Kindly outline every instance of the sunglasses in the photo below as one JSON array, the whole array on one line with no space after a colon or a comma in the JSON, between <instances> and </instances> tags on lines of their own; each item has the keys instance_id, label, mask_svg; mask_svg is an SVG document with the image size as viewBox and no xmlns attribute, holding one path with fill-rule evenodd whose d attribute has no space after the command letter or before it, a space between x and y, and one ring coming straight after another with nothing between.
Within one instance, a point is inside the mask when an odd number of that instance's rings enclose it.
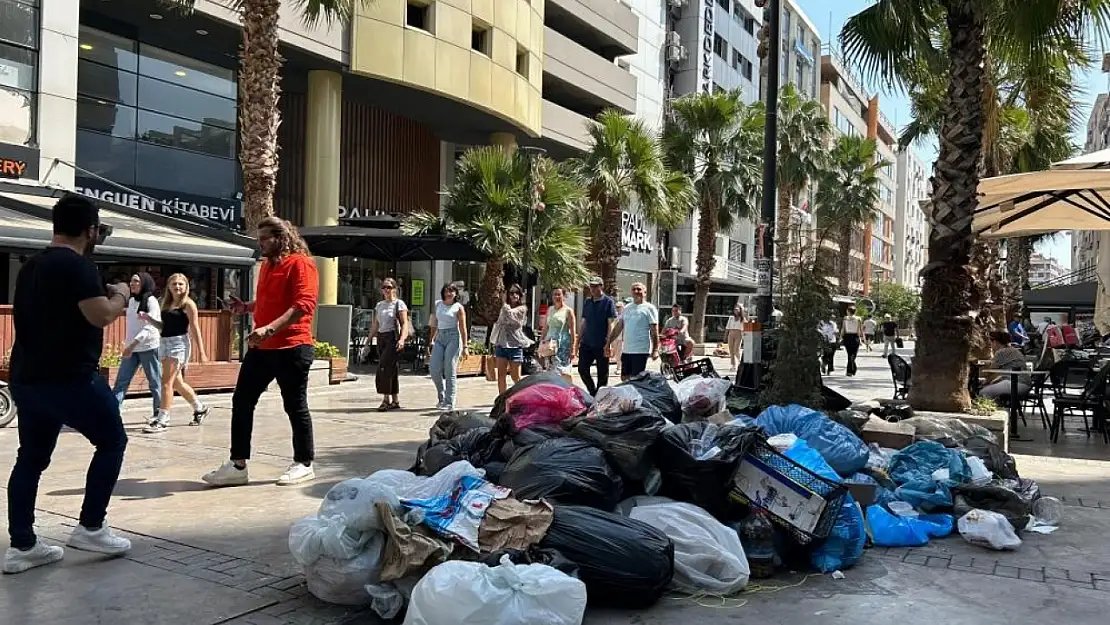
<instances>
[{"instance_id":1,"label":"sunglasses","mask_svg":"<svg viewBox=\"0 0 1110 625\"><path fill-rule=\"evenodd\" d=\"M382 285L381 289L384 290L392 290L395 288L394 285Z\"/></svg>"}]
</instances>

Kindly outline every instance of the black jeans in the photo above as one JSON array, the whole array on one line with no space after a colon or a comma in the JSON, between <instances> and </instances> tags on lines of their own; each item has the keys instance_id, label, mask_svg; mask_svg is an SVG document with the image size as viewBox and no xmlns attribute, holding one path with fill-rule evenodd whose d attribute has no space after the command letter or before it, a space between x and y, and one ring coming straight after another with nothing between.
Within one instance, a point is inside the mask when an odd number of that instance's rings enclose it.
<instances>
[{"instance_id":1,"label":"black jeans","mask_svg":"<svg viewBox=\"0 0 1110 625\"><path fill-rule=\"evenodd\" d=\"M294 461L308 465L314 460L313 427L307 401L308 376L314 355L313 345L303 345L291 348L262 350L255 348L249 349L242 361L232 401L231 460L246 460L250 458L254 413L260 397L271 381L276 379L292 429Z\"/></svg>"},{"instance_id":2,"label":"black jeans","mask_svg":"<svg viewBox=\"0 0 1110 625\"><path fill-rule=\"evenodd\" d=\"M590 395L596 395L598 389L607 386L609 374L609 359L605 355L605 347L595 347L582 344L579 349L579 361L578 368L580 376ZM596 361L597 368L597 382L595 386L591 370Z\"/></svg>"},{"instance_id":3,"label":"black jeans","mask_svg":"<svg viewBox=\"0 0 1110 625\"><path fill-rule=\"evenodd\" d=\"M8 516L11 547L24 550L33 546L37 539L33 529L35 504L41 475L49 465L62 427L69 426L86 437L96 447L87 473L84 498L78 523L93 530L102 526L110 499L119 476L128 439L123 426L118 403L111 389L101 375L94 373L81 380L12 385L11 390L19 414L18 425L19 447L16 461L8 483Z\"/></svg>"},{"instance_id":4,"label":"black jeans","mask_svg":"<svg viewBox=\"0 0 1110 625\"><path fill-rule=\"evenodd\" d=\"M857 367L856 360L860 345L860 338L858 334L844 334L842 340L844 346L847 353L847 359L846 374L853 377L857 371Z\"/></svg>"}]
</instances>

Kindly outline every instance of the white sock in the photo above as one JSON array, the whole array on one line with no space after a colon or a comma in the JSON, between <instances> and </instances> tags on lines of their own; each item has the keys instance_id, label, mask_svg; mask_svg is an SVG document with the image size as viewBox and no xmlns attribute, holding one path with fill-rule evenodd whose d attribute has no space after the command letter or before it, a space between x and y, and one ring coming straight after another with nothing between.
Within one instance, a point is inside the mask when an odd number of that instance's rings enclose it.
<instances>
[{"instance_id":1,"label":"white sock","mask_svg":"<svg viewBox=\"0 0 1110 625\"><path fill-rule=\"evenodd\" d=\"M195 412L201 412L205 410L205 405L198 397L193 403L193 407Z\"/></svg>"},{"instance_id":2,"label":"white sock","mask_svg":"<svg viewBox=\"0 0 1110 625\"><path fill-rule=\"evenodd\" d=\"M168 411L164 409L159 409L158 411L157 418L160 420L164 420L168 418Z\"/></svg>"}]
</instances>

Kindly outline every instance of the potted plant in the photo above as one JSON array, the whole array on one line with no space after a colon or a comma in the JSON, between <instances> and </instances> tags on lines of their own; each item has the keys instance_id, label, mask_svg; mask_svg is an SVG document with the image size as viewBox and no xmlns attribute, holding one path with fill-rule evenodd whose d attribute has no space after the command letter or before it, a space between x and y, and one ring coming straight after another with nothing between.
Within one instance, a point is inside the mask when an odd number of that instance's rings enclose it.
<instances>
[{"instance_id":1,"label":"potted plant","mask_svg":"<svg viewBox=\"0 0 1110 625\"><path fill-rule=\"evenodd\" d=\"M319 341L314 342L314 359L317 361L326 361L329 372L328 376L329 384L338 384L346 380L347 372L347 360L343 358L338 348L330 343Z\"/></svg>"},{"instance_id":2,"label":"potted plant","mask_svg":"<svg viewBox=\"0 0 1110 625\"><path fill-rule=\"evenodd\" d=\"M114 385L122 359L122 346L109 344L104 346L101 355L99 363L99 369L101 374L110 386Z\"/></svg>"},{"instance_id":3,"label":"potted plant","mask_svg":"<svg viewBox=\"0 0 1110 625\"><path fill-rule=\"evenodd\" d=\"M457 371L457 376L467 376L480 375L484 373L485 364L489 353L488 348L484 345L470 340L467 345L469 353L469 357L460 360L458 364Z\"/></svg>"}]
</instances>

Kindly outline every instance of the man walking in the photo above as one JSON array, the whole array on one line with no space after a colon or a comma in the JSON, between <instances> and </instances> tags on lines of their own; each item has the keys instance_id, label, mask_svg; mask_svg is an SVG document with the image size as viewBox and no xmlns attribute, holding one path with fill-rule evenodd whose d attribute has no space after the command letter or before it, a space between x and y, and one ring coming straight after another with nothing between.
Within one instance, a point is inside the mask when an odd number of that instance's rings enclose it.
<instances>
[{"instance_id":1,"label":"man walking","mask_svg":"<svg viewBox=\"0 0 1110 625\"><path fill-rule=\"evenodd\" d=\"M631 287L633 302L625 306L623 313L611 330L606 343L606 355L610 355L612 342L623 333L624 337L621 359L621 379L626 380L645 371L649 356L653 360L658 358L659 333L658 328L658 312L655 306L645 300L646 286L642 283L636 282Z\"/></svg>"},{"instance_id":2,"label":"man walking","mask_svg":"<svg viewBox=\"0 0 1110 625\"><path fill-rule=\"evenodd\" d=\"M314 453L313 430L307 399L308 375L314 356L312 321L318 298L318 272L306 245L292 224L276 217L268 217L259 223L257 233L259 246L264 258L258 280L256 299L247 303L232 297L232 310L237 314L254 313L254 329L248 337L249 349L243 359L232 401L231 443L230 460L217 469L203 476L203 481L215 486L235 486L248 484L247 462L250 457L254 412L260 397L270 383L276 379L292 429L294 462L277 481L277 485L294 485L314 479Z\"/></svg>"},{"instance_id":3,"label":"man walking","mask_svg":"<svg viewBox=\"0 0 1110 625\"><path fill-rule=\"evenodd\" d=\"M34 531L34 512L41 475L49 464L63 426L70 426L96 447L87 474L81 513L67 546L116 556L130 550L130 541L114 534L105 522L107 506L119 476L127 441L117 400L98 369L103 343L103 330L124 312L130 295L128 286L120 284L105 288L95 265L88 257L110 232L110 227L100 225L97 205L83 196L67 195L58 201L52 210L53 236L49 247L23 264L16 279L13 311L15 338L11 359L11 391L18 410L19 449L8 483L8 522L11 545L4 556L3 573L18 573L63 559L64 548L41 543Z\"/></svg>"},{"instance_id":4,"label":"man walking","mask_svg":"<svg viewBox=\"0 0 1110 625\"><path fill-rule=\"evenodd\" d=\"M596 395L598 389L608 384L609 366L609 357L606 351L606 340L617 315L615 300L602 292L603 279L594 275L588 282L589 295L583 303L581 328L578 334L579 343L578 350L579 363L578 368L580 376L590 395ZM591 370L596 360L597 368L597 381L595 386Z\"/></svg>"},{"instance_id":5,"label":"man walking","mask_svg":"<svg viewBox=\"0 0 1110 625\"><path fill-rule=\"evenodd\" d=\"M892 318L890 314L885 314L882 326L883 338L884 342L883 349L883 357L885 358L890 354L896 353L898 324Z\"/></svg>"},{"instance_id":6,"label":"man walking","mask_svg":"<svg viewBox=\"0 0 1110 625\"><path fill-rule=\"evenodd\" d=\"M869 316L863 323L863 339L865 348L869 352L873 351L871 345L875 337L877 327L877 323L872 316Z\"/></svg>"}]
</instances>

